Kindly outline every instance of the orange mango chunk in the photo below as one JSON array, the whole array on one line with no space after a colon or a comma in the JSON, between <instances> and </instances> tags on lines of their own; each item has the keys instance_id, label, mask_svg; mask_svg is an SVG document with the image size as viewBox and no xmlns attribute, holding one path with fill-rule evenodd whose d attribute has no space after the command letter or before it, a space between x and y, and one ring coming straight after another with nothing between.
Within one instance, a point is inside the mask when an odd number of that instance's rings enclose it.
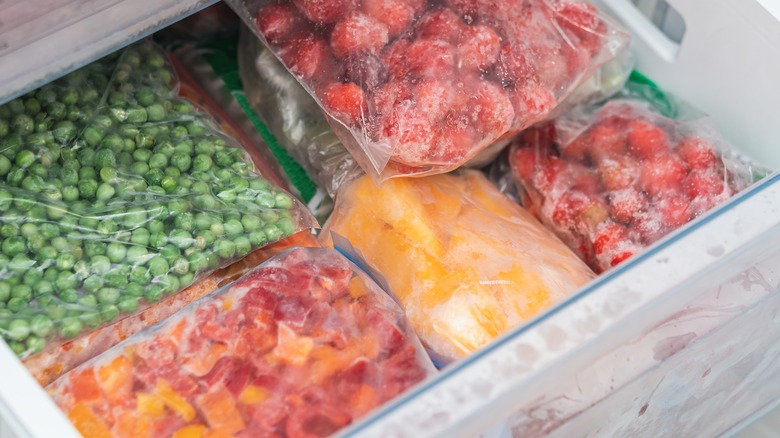
<instances>
[{"instance_id":1,"label":"orange mango chunk","mask_svg":"<svg viewBox=\"0 0 780 438\"><path fill-rule=\"evenodd\" d=\"M157 395L141 392L136 395L137 407L138 412L145 415L158 416L162 416L165 411L165 403L162 398Z\"/></svg>"},{"instance_id":2,"label":"orange mango chunk","mask_svg":"<svg viewBox=\"0 0 780 438\"><path fill-rule=\"evenodd\" d=\"M262 388L254 385L250 385L243 389L239 397L239 402L245 405L250 405L259 403L265 400L269 397L269 393Z\"/></svg>"},{"instance_id":3,"label":"orange mango chunk","mask_svg":"<svg viewBox=\"0 0 780 438\"><path fill-rule=\"evenodd\" d=\"M202 376L211 371L218 360L222 358L227 350L227 345L220 343L213 343L204 354L193 355L186 363L192 373L197 376Z\"/></svg>"},{"instance_id":4,"label":"orange mango chunk","mask_svg":"<svg viewBox=\"0 0 780 438\"><path fill-rule=\"evenodd\" d=\"M132 365L129 359L125 355L120 355L108 364L97 370L98 381L103 391L112 403L120 403L131 396L133 375L132 372Z\"/></svg>"},{"instance_id":5,"label":"orange mango chunk","mask_svg":"<svg viewBox=\"0 0 780 438\"><path fill-rule=\"evenodd\" d=\"M67 415L75 427L84 437L95 438L112 438L112 434L104 422L99 418L83 403L77 403L73 409Z\"/></svg>"},{"instance_id":6,"label":"orange mango chunk","mask_svg":"<svg viewBox=\"0 0 780 438\"><path fill-rule=\"evenodd\" d=\"M176 393L164 379L158 379L157 384L155 389L160 398L164 401L165 405L178 414L185 420L189 422L193 420L195 416L195 410L185 399Z\"/></svg>"},{"instance_id":7,"label":"orange mango chunk","mask_svg":"<svg viewBox=\"0 0 780 438\"><path fill-rule=\"evenodd\" d=\"M278 343L273 352L277 359L282 362L293 365L301 365L305 364L314 345L313 339L309 337L297 336L293 329L281 322L278 326Z\"/></svg>"},{"instance_id":8,"label":"orange mango chunk","mask_svg":"<svg viewBox=\"0 0 780 438\"><path fill-rule=\"evenodd\" d=\"M205 431L206 431L206 427L202 425L189 425L180 429L173 434L171 438L202 438Z\"/></svg>"},{"instance_id":9,"label":"orange mango chunk","mask_svg":"<svg viewBox=\"0 0 780 438\"><path fill-rule=\"evenodd\" d=\"M200 409L211 428L218 429L226 433L232 434L241 431L246 427L240 414L236 407L235 401L229 391L221 385L213 389L209 393L199 396L196 401Z\"/></svg>"},{"instance_id":10,"label":"orange mango chunk","mask_svg":"<svg viewBox=\"0 0 780 438\"><path fill-rule=\"evenodd\" d=\"M71 393L75 402L83 402L88 403L100 400L103 396L99 385L94 373L94 369L88 368L86 370L79 372L74 372L70 377L70 383Z\"/></svg>"}]
</instances>

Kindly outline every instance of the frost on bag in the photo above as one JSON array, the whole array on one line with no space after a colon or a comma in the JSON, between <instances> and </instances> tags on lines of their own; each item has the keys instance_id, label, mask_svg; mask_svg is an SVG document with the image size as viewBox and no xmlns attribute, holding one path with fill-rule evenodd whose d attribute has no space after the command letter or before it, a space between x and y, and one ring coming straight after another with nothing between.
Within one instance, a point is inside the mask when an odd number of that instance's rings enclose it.
<instances>
[{"instance_id":1,"label":"frost on bag","mask_svg":"<svg viewBox=\"0 0 780 438\"><path fill-rule=\"evenodd\" d=\"M0 107L0 271L0 335L19 356L26 357L58 346L176 293L207 273L258 248L311 225L310 217L292 197L254 172L245 153L217 130L211 120L186 100L176 97L177 83L165 56L148 43L143 43L99 61Z\"/></svg>"},{"instance_id":2,"label":"frost on bag","mask_svg":"<svg viewBox=\"0 0 780 438\"><path fill-rule=\"evenodd\" d=\"M337 199L336 208L320 236L330 236L330 230L346 237L370 264L385 276L395 294L404 305L410 322L424 344L436 359L445 362L463 357L564 298L593 277L593 273L559 240L526 211L505 197L477 171L467 171L459 175L447 174L415 179L403 178L388 180L379 189L367 175L342 188Z\"/></svg>"},{"instance_id":3,"label":"frost on bag","mask_svg":"<svg viewBox=\"0 0 780 438\"><path fill-rule=\"evenodd\" d=\"M484 149L545 118L603 63L609 61L626 43L629 36L597 13L593 4L571 0L523 0L426 2L422 0L302 0L279 2L233 0L234 6L319 102L329 116L333 130L366 171L382 180L397 175L414 175L446 172L463 164Z\"/></svg>"},{"instance_id":4,"label":"frost on bag","mask_svg":"<svg viewBox=\"0 0 780 438\"><path fill-rule=\"evenodd\" d=\"M74 424L84 435L126 437L201 436L278 436L301 437L329 436L434 373L433 366L414 336L406 327L403 311L395 301L338 252L322 248L295 248L280 254L232 284L195 303L168 320L137 335L62 377L47 389Z\"/></svg>"},{"instance_id":5,"label":"frost on bag","mask_svg":"<svg viewBox=\"0 0 780 438\"><path fill-rule=\"evenodd\" d=\"M526 131L514 141L509 154L512 172L517 181L523 204L533 212L598 273L618 264L670 232L724 201L753 182L751 165L734 158L718 133L706 120L677 121L662 116L643 100L625 98L611 101L599 108L592 107L574 111L553 121Z\"/></svg>"}]
</instances>

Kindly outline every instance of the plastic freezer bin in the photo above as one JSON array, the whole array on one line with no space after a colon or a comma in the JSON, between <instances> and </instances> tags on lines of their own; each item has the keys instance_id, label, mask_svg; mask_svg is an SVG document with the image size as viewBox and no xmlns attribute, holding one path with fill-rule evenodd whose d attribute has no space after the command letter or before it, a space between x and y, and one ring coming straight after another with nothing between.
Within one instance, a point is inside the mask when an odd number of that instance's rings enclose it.
<instances>
[{"instance_id":1,"label":"plastic freezer bin","mask_svg":"<svg viewBox=\"0 0 780 438\"><path fill-rule=\"evenodd\" d=\"M595 280L565 302L510 333L343 432L344 436L391 437L509 435L514 428L522 436L713 436L733 432L780 399L780 298L780 173L776 173L719 208L684 227L626 263ZM760 0L678 0L669 2L684 17L687 31L679 46L665 37L626 0L603 0L602 5L632 29L638 68L667 89L713 115L731 143L770 168L780 168L780 112L771 110L780 99L780 87L773 86L780 73L780 13L773 14ZM76 435L69 423L0 342L0 436L66 437Z\"/></svg>"}]
</instances>

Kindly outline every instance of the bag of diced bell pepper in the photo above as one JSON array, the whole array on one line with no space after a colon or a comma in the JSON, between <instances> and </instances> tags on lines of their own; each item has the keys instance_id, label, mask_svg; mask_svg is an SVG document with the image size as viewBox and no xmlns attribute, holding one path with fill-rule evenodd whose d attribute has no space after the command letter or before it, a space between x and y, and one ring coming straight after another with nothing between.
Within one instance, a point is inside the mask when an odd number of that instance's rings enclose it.
<instances>
[{"instance_id":1,"label":"bag of diced bell pepper","mask_svg":"<svg viewBox=\"0 0 780 438\"><path fill-rule=\"evenodd\" d=\"M618 264L670 232L699 216L751 184L761 171L749 163L735 157L717 131L708 120L667 97L660 101L660 107L670 114L683 115L685 120L665 117L637 90L626 90L620 97L604 104L576 109L554 120L528 130L514 140L509 153L509 160L521 201L597 272L602 272Z\"/></svg>"},{"instance_id":2,"label":"bag of diced bell pepper","mask_svg":"<svg viewBox=\"0 0 780 438\"><path fill-rule=\"evenodd\" d=\"M414 334L406 326L403 310L384 290L338 252L322 248L294 248L281 253L228 286L196 302L169 319L138 334L65 375L46 389L84 435L126 437L208 436L271 436L310 437L330 435L436 372Z\"/></svg>"},{"instance_id":3,"label":"bag of diced bell pepper","mask_svg":"<svg viewBox=\"0 0 780 438\"><path fill-rule=\"evenodd\" d=\"M180 291L212 271L259 248L312 225L311 216L294 198L256 173L246 154L229 138L220 133L211 119L187 100L177 97L177 80L164 54L147 41L105 58L0 107L0 267L0 335L19 356L28 359L42 351L58 359L55 364L74 365L67 356L83 352L60 349L65 343L123 318ZM43 372L49 377L68 369L60 368ZM92 353L111 345L90 346Z\"/></svg>"},{"instance_id":4,"label":"bag of diced bell pepper","mask_svg":"<svg viewBox=\"0 0 780 438\"><path fill-rule=\"evenodd\" d=\"M427 2L423 0L320 0L254 1L233 0L229 3L320 104L337 136L365 171L376 179L445 172L463 165L486 148L547 117L576 88L626 45L629 35L599 13L591 3L577 0L490 0Z\"/></svg>"},{"instance_id":5,"label":"bag of diced bell pepper","mask_svg":"<svg viewBox=\"0 0 780 438\"><path fill-rule=\"evenodd\" d=\"M501 194L480 172L468 170L460 174L446 174L420 178L400 178L387 181L378 187L367 175L341 188L335 208L321 235L328 241L332 231L346 238L370 265L384 275L393 291L404 306L412 326L435 360L442 364L465 356L559 301L593 278L593 274L576 255L526 211Z\"/></svg>"}]
</instances>

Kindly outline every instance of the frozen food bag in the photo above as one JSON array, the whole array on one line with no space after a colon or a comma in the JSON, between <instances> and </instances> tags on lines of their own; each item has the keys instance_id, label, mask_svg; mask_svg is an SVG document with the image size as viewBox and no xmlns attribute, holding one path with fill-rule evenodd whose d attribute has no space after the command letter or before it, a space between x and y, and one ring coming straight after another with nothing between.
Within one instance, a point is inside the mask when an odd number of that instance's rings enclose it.
<instances>
[{"instance_id":1,"label":"frozen food bag","mask_svg":"<svg viewBox=\"0 0 780 438\"><path fill-rule=\"evenodd\" d=\"M602 272L616 265L750 185L762 170L734 156L712 123L666 98L663 107L666 112L678 115L681 119L667 118L638 93L628 89L621 97L600 105L576 109L555 120L527 130L515 139L509 153L509 160L521 201L597 272Z\"/></svg>"},{"instance_id":2,"label":"frozen food bag","mask_svg":"<svg viewBox=\"0 0 780 438\"><path fill-rule=\"evenodd\" d=\"M420 178L400 178L387 181L378 187L369 177L365 176L342 188L338 195L334 212L320 235L329 246L331 231L346 238L372 267L382 273L406 310L411 325L436 361L443 364L465 356L506 331L528 320L568 295L592 278L593 274L576 255L526 211L504 196L480 172L468 170L460 174L446 174Z\"/></svg>"},{"instance_id":3,"label":"frozen food bag","mask_svg":"<svg viewBox=\"0 0 780 438\"><path fill-rule=\"evenodd\" d=\"M569 94L626 45L629 35L600 14L591 3L574 0L489 0L429 2L421 0L316 0L270 1L233 0L229 2L314 98L325 112L336 135L368 174L381 181L394 176L442 173L461 166L490 145L507 139L521 130L547 117Z\"/></svg>"},{"instance_id":4,"label":"frozen food bag","mask_svg":"<svg viewBox=\"0 0 780 438\"><path fill-rule=\"evenodd\" d=\"M0 107L0 335L22 359L59 348L66 341L83 336L104 325L119 320L184 289L218 267L313 224L308 212L292 197L257 173L244 152L229 138L220 133L211 119L187 100L177 97L177 80L164 53L145 41L101 60Z\"/></svg>"},{"instance_id":5,"label":"frozen food bag","mask_svg":"<svg viewBox=\"0 0 780 438\"><path fill-rule=\"evenodd\" d=\"M165 321L138 334L63 376L46 389L84 436L145 437L261 437L268 436L309 437L328 436L436 372L414 334L406 326L403 310L387 293L338 252L323 248L293 248L276 256L232 284L201 299Z\"/></svg>"}]
</instances>

